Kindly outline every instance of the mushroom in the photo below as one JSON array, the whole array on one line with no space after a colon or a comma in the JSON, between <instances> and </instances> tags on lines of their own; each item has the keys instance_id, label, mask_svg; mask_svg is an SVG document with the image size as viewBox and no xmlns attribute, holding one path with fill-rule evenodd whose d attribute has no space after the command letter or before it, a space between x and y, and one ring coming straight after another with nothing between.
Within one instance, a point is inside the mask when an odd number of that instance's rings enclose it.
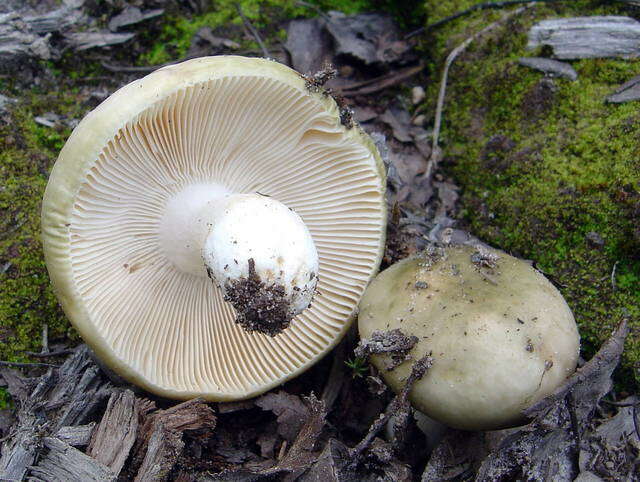
<instances>
[{"instance_id":1,"label":"mushroom","mask_svg":"<svg viewBox=\"0 0 640 482\"><path fill-rule=\"evenodd\" d=\"M431 353L433 364L424 377L415 383L410 396L413 406L428 416L452 427L467 430L489 430L510 427L525 422L522 410L551 393L575 370L579 352L579 336L571 310L556 288L539 272L525 262L488 247L453 246L444 248L433 248L397 263L379 274L371 283L361 300L358 325L361 338L370 338L375 331L400 330L419 339L410 354L415 360ZM385 370L388 355L374 355L371 360L394 391L399 391L411 370L411 363L406 362L391 371Z\"/></svg>"},{"instance_id":2,"label":"mushroom","mask_svg":"<svg viewBox=\"0 0 640 482\"><path fill-rule=\"evenodd\" d=\"M106 365L125 378L157 394L178 399L200 396L210 400L235 400L255 396L301 373L328 352L348 329L364 289L377 270L383 249L386 219L384 167L372 140L357 126L341 124L340 108L328 94L309 87L304 77L285 66L269 60L231 56L198 58L161 69L118 90L82 120L63 148L51 174L43 200L42 223L45 258L54 288L69 319Z\"/></svg>"}]
</instances>

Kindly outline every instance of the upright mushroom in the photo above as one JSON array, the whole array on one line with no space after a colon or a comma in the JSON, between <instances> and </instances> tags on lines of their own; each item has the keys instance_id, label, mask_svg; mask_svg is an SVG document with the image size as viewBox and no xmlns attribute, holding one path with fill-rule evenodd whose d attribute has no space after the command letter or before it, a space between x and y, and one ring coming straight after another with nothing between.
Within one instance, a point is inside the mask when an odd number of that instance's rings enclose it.
<instances>
[{"instance_id":1,"label":"upright mushroom","mask_svg":"<svg viewBox=\"0 0 640 482\"><path fill-rule=\"evenodd\" d=\"M433 364L422 379L416 382L410 395L414 407L431 417L452 427L469 430L491 430L524 423L523 410L550 393L575 370L579 349L579 336L572 313L559 292L542 274L523 261L496 250L483 247L451 246L446 248L436 248L398 262L378 275L369 286L361 301L358 324L361 337L369 338L377 331L399 330L419 340L410 353L416 360L431 353ZM392 388L399 392L410 371L410 363L405 363L389 371L385 356L375 355L372 360Z\"/></svg>"},{"instance_id":2,"label":"upright mushroom","mask_svg":"<svg viewBox=\"0 0 640 482\"><path fill-rule=\"evenodd\" d=\"M199 396L212 400L233 400L257 395L303 371L334 346L348 327L362 292L378 267L384 243L385 214L383 165L371 140L357 127L341 125L340 110L331 97L308 87L303 76L270 60L225 56L196 59L161 69L120 89L84 118L62 150L52 172L43 201L42 222L45 257L54 288L67 315L86 341L109 366L131 381L161 395L182 399Z\"/></svg>"}]
</instances>

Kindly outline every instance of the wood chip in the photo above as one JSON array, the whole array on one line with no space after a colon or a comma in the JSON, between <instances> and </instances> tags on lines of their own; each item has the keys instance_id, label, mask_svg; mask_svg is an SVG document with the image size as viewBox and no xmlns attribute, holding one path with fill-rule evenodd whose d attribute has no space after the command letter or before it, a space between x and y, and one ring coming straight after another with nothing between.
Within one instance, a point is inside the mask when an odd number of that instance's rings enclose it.
<instances>
[{"instance_id":1,"label":"wood chip","mask_svg":"<svg viewBox=\"0 0 640 482\"><path fill-rule=\"evenodd\" d=\"M48 482L108 482L117 480L117 476L107 467L75 448L55 438L45 437L43 441L48 453L40 459L38 465L32 468L30 480Z\"/></svg>"},{"instance_id":2,"label":"wood chip","mask_svg":"<svg viewBox=\"0 0 640 482\"><path fill-rule=\"evenodd\" d=\"M109 29L114 32L123 27L139 23L144 21L161 15L164 13L164 9L157 9L142 11L138 8L133 6L127 6L121 13L111 18L108 25Z\"/></svg>"},{"instance_id":3,"label":"wood chip","mask_svg":"<svg viewBox=\"0 0 640 482\"><path fill-rule=\"evenodd\" d=\"M162 421L157 421L154 425L154 430L148 442L148 447L141 466L135 479L135 482L151 482L164 481L168 479L171 471L181 454L184 448L184 444L180 433L166 427Z\"/></svg>"},{"instance_id":4,"label":"wood chip","mask_svg":"<svg viewBox=\"0 0 640 482\"><path fill-rule=\"evenodd\" d=\"M131 390L113 393L110 398L105 412L100 423L94 432L86 453L111 469L114 474L119 475L127 459L135 441L138 424L138 411L135 396Z\"/></svg>"},{"instance_id":5,"label":"wood chip","mask_svg":"<svg viewBox=\"0 0 640 482\"><path fill-rule=\"evenodd\" d=\"M168 409L153 412L146 416L142 426L138 431L134 452L133 465L139 467L135 481L148 481L165 480L180 456L184 447L182 436L184 432L203 430L213 430L216 424L216 418L212 409L203 400L195 399L174 406Z\"/></svg>"},{"instance_id":6,"label":"wood chip","mask_svg":"<svg viewBox=\"0 0 640 482\"><path fill-rule=\"evenodd\" d=\"M567 63L556 60L539 57L523 57L518 60L518 64L543 72L548 75L562 77L574 81L578 79L578 74L572 66Z\"/></svg>"},{"instance_id":7,"label":"wood chip","mask_svg":"<svg viewBox=\"0 0 640 482\"><path fill-rule=\"evenodd\" d=\"M640 99L640 75L638 75L623 84L619 87L611 94L606 98L606 101L612 103L620 103L632 101Z\"/></svg>"},{"instance_id":8,"label":"wood chip","mask_svg":"<svg viewBox=\"0 0 640 482\"><path fill-rule=\"evenodd\" d=\"M104 30L105 31L91 32L77 32L64 35L65 43L75 50L80 51L98 47L104 47L119 44L126 42L134 37L135 33L114 33Z\"/></svg>"}]
</instances>

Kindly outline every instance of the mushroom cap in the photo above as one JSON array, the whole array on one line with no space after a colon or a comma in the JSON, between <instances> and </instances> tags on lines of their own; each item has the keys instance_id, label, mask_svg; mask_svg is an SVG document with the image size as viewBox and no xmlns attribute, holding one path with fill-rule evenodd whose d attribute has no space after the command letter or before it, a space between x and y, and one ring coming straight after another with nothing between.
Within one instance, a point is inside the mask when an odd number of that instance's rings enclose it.
<instances>
[{"instance_id":1,"label":"mushroom cap","mask_svg":"<svg viewBox=\"0 0 640 482\"><path fill-rule=\"evenodd\" d=\"M419 340L410 353L415 360L431 353L434 362L424 377L415 383L410 395L413 406L436 420L456 428L470 430L489 430L518 425L525 421L521 411L549 394L575 370L579 352L579 336L572 313L557 289L541 274L527 263L497 250L482 250L490 266L486 267L474 248L462 246L425 253L402 260L379 274L368 287L361 301L358 323L361 338L369 338L375 330L385 331L398 328L407 335L415 335ZM405 363L391 371L384 371L387 355L375 355L371 360L380 370L386 382L397 392L401 389L411 370L411 363Z\"/></svg>"},{"instance_id":2,"label":"mushroom cap","mask_svg":"<svg viewBox=\"0 0 640 482\"><path fill-rule=\"evenodd\" d=\"M211 400L233 400L253 397L301 373L328 352L348 329L364 289L377 270L383 250L386 219L384 166L372 141L358 127L348 128L341 124L339 108L330 96L308 90L302 76L285 66L269 60L226 56L195 59L160 69L118 90L82 120L63 148L51 174L42 205L42 228L45 257L52 283L67 316L100 358L119 375L159 395L183 400L198 396ZM289 328L276 337L247 333L234 323L235 313L203 269L194 272L191 259L174 262L163 248L161 229L165 207L183 192L260 193L275 198L293 210L305 221L319 255L319 291L312 306L296 317Z\"/></svg>"}]
</instances>

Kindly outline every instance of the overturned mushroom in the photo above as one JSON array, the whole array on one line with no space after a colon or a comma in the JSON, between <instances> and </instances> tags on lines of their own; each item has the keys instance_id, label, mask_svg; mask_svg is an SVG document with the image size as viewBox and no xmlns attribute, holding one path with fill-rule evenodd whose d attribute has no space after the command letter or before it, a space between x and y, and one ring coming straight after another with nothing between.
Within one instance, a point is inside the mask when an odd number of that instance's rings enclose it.
<instances>
[{"instance_id":1,"label":"overturned mushroom","mask_svg":"<svg viewBox=\"0 0 640 482\"><path fill-rule=\"evenodd\" d=\"M434 363L423 379L416 382L411 395L413 406L428 416L453 427L467 430L504 428L524 422L522 410L549 394L576 369L579 347L578 331L570 309L555 287L527 263L495 250L464 247L434 248L395 264L374 278L361 300L358 324L361 337L368 338L376 331L400 329L408 335L416 336L419 341L410 353L415 360L431 353ZM388 362L385 355L374 355L371 360L379 368L384 379L394 390L399 391L412 368L408 361L391 371L384 370Z\"/></svg>"},{"instance_id":2,"label":"overturned mushroom","mask_svg":"<svg viewBox=\"0 0 640 482\"><path fill-rule=\"evenodd\" d=\"M383 167L373 143L357 126L348 128L341 123L339 108L331 97L308 89L302 76L281 64L263 59L224 56L195 59L159 70L120 89L88 115L72 133L52 171L43 202L42 221L45 255L52 282L64 309L78 331L104 361L124 377L160 395L184 399L199 395L211 400L230 400L251 397L279 384L308 368L336 344L348 327L365 286L378 267L384 243L385 212Z\"/></svg>"}]
</instances>

